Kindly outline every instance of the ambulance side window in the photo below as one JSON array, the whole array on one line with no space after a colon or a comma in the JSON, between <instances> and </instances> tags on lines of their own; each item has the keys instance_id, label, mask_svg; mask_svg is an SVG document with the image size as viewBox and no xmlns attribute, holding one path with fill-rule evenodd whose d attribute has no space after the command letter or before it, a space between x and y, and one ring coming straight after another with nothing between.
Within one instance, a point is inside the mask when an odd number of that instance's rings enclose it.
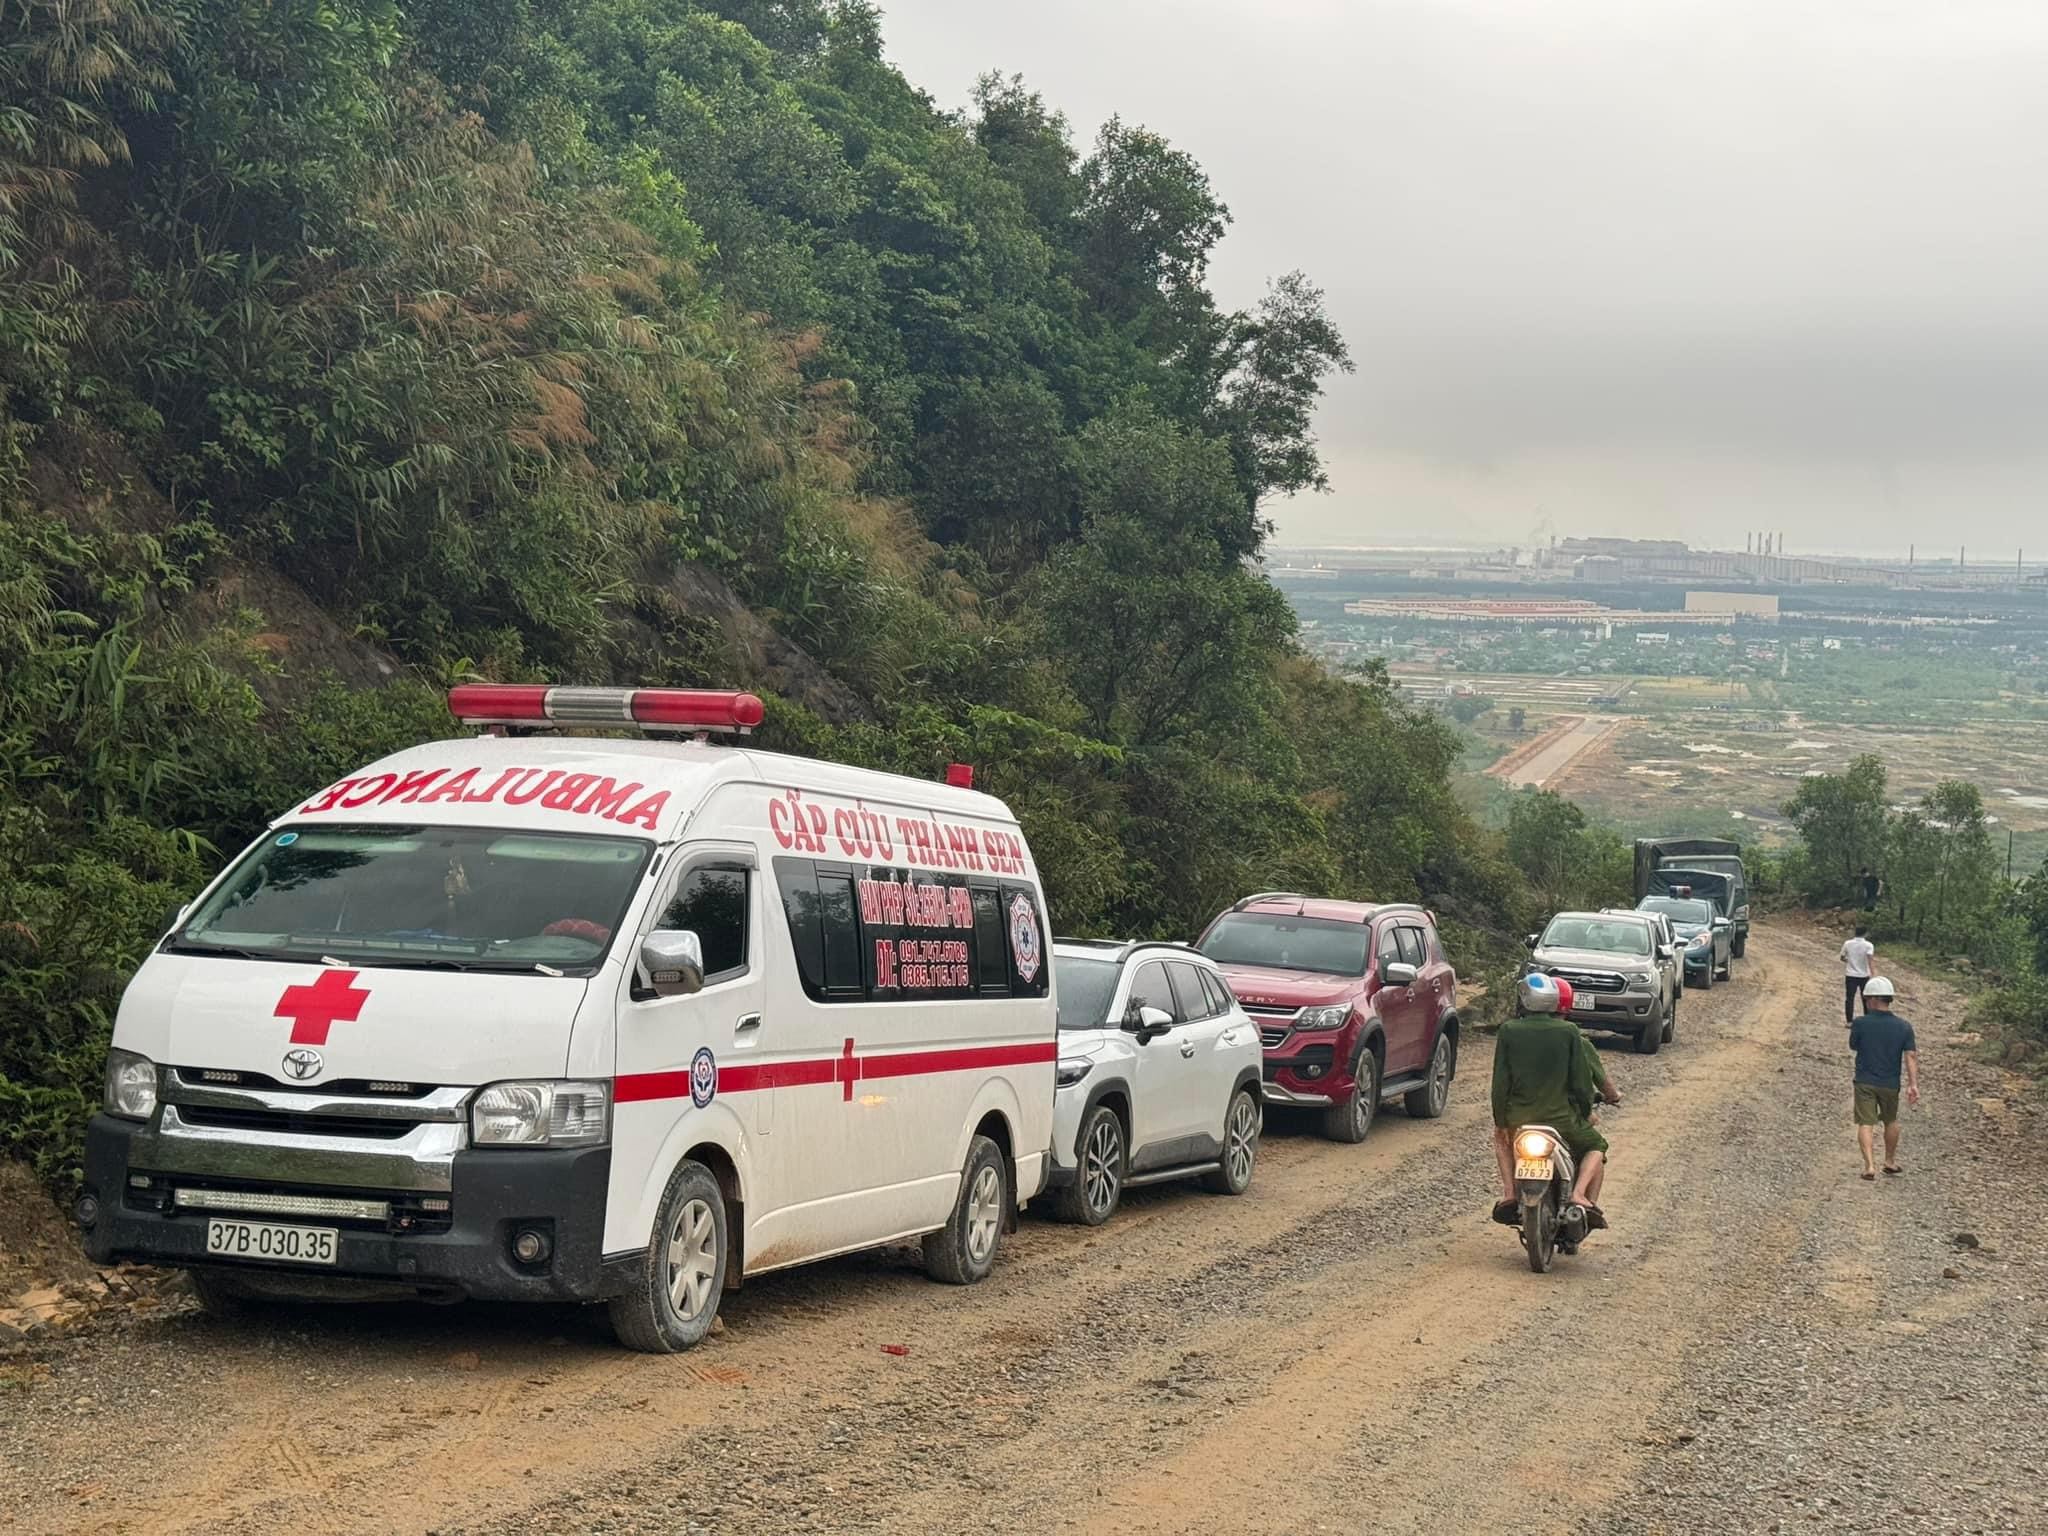
<instances>
[{"instance_id":1,"label":"ambulance side window","mask_svg":"<svg viewBox=\"0 0 2048 1536\"><path fill-rule=\"evenodd\" d=\"M1008 996L1010 992L1010 976L1005 956L1007 946L998 893L993 887L975 886L970 888L974 915L974 929L978 987L983 994Z\"/></svg>"},{"instance_id":2,"label":"ambulance side window","mask_svg":"<svg viewBox=\"0 0 2048 1536\"><path fill-rule=\"evenodd\" d=\"M664 929L682 929L696 933L702 947L706 985L745 974L748 963L748 938L747 927L749 870L727 866L703 865L687 871L657 926Z\"/></svg>"},{"instance_id":3,"label":"ambulance side window","mask_svg":"<svg viewBox=\"0 0 2048 1536\"><path fill-rule=\"evenodd\" d=\"M820 1001L859 1001L865 996L862 968L862 947L850 871L818 867L808 860L777 858L773 869L801 980L807 996Z\"/></svg>"},{"instance_id":4,"label":"ambulance side window","mask_svg":"<svg viewBox=\"0 0 2048 1536\"><path fill-rule=\"evenodd\" d=\"M816 877L822 934L825 989L828 995L858 997L864 988L862 967L864 959L854 891L853 872L820 865Z\"/></svg>"}]
</instances>

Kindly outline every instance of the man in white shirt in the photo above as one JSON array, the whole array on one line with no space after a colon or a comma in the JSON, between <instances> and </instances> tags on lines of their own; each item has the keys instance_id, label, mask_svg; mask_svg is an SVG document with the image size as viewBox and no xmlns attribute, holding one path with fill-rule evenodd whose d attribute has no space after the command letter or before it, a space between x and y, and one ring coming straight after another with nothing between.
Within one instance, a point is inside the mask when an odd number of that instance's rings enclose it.
<instances>
[{"instance_id":1,"label":"man in white shirt","mask_svg":"<svg viewBox=\"0 0 2048 1536\"><path fill-rule=\"evenodd\" d=\"M1842 945L1841 954L1844 964L1844 997L1845 1025L1853 1025L1855 1020L1855 1005L1872 974L1875 953L1874 944L1868 939L1866 926L1858 924L1852 937Z\"/></svg>"}]
</instances>

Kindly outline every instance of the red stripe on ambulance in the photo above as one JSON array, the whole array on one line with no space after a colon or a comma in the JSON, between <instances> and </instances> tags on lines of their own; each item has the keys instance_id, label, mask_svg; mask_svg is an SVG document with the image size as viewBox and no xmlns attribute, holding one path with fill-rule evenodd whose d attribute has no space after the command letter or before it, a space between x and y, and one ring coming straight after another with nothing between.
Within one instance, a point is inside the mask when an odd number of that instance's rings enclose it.
<instances>
[{"instance_id":1,"label":"red stripe on ambulance","mask_svg":"<svg viewBox=\"0 0 2048 1536\"><path fill-rule=\"evenodd\" d=\"M840 1083L850 1101L854 1081L915 1076L1052 1062L1057 1056L1057 1042L1026 1043L858 1056L849 1038L840 1055L767 1063L724 1066L718 1069L717 1092L727 1093ZM614 1079L614 1101L619 1104L689 1097L692 1091L689 1070L624 1075Z\"/></svg>"}]
</instances>

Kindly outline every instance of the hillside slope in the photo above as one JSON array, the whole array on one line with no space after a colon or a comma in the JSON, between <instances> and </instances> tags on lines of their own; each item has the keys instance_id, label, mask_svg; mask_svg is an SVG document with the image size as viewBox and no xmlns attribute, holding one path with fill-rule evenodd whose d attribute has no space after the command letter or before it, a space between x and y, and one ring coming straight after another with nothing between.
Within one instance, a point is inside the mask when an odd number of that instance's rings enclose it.
<instances>
[{"instance_id":1,"label":"hillside slope","mask_svg":"<svg viewBox=\"0 0 2048 1536\"><path fill-rule=\"evenodd\" d=\"M0 739L0 1141L61 1176L123 980L171 907L294 793L396 743L449 729L438 691L455 677L753 685L772 697L767 742L927 776L965 759L1026 821L1061 931L1183 935L1244 889L1282 885L1435 901L1472 928L1511 931L1516 880L1448 793L1455 739L1372 677L1336 680L1298 657L1288 606L1255 569L1265 498L1321 484L1310 417L1324 377L1350 363L1312 282L1288 273L1247 311L1221 307L1204 278L1230 214L1198 165L1156 134L1112 119L1087 146L1022 82L990 76L964 113L944 113L885 61L876 11L862 0L329 0L27 0L0 31Z\"/></svg>"}]
</instances>

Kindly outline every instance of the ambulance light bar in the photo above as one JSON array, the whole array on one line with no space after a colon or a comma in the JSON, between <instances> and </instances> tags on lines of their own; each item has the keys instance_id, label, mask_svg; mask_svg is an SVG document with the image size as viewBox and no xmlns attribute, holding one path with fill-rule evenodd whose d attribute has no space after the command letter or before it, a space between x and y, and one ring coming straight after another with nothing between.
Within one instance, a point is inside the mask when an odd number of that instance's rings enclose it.
<instances>
[{"instance_id":1,"label":"ambulance light bar","mask_svg":"<svg viewBox=\"0 0 2048 1536\"><path fill-rule=\"evenodd\" d=\"M464 725L511 727L533 730L566 727L630 727L747 733L764 721L763 701L751 692L657 688L634 689L485 683L459 685L449 691L450 712Z\"/></svg>"}]
</instances>

